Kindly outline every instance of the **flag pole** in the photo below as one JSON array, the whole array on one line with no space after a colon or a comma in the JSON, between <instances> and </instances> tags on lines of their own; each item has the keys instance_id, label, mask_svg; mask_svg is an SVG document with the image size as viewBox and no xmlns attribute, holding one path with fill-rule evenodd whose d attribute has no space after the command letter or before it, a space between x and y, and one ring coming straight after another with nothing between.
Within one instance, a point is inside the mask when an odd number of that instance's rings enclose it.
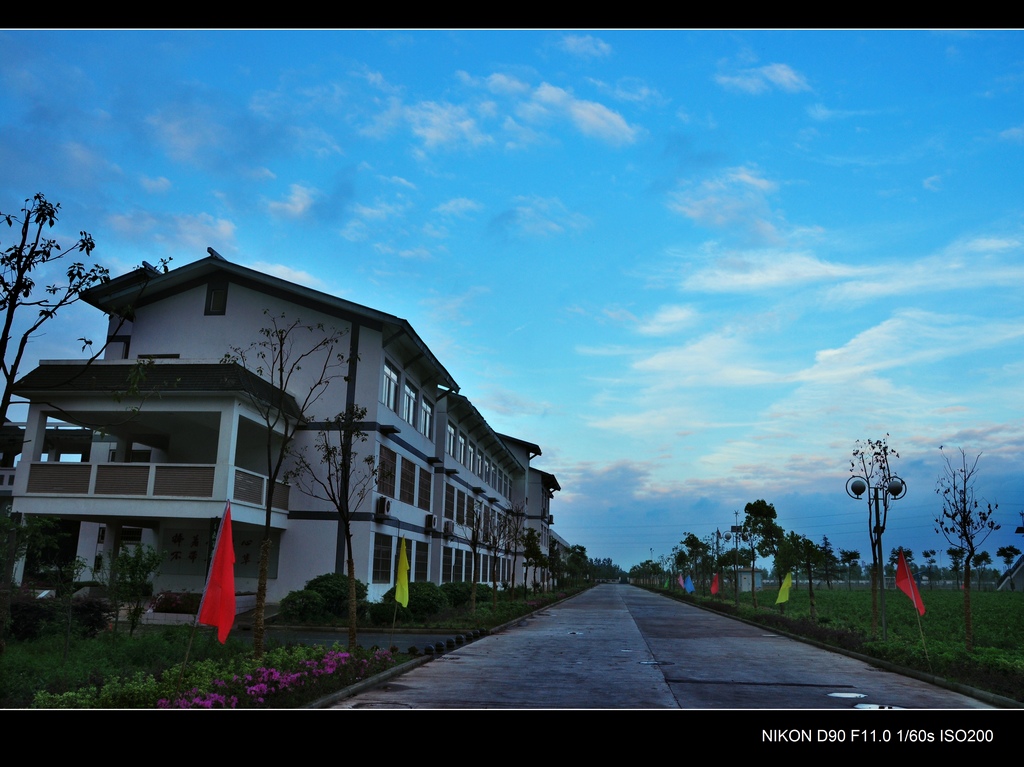
<instances>
[{"instance_id":1,"label":"flag pole","mask_svg":"<svg viewBox=\"0 0 1024 767\"><path fill-rule=\"evenodd\" d=\"M179 676L175 688L175 697L178 693L183 679L184 672L190 655L191 648L199 625L199 615L202 609L202 605L205 600L205 586L204 593L190 631L189 641L186 648L186 652L179 672ZM208 578L209 574L209 570L212 565L213 559L208 545L208 556L206 577ZM219 542L220 529L220 525L216 518L212 518L212 522L218 524L217 535L217 539ZM213 549L216 550L216 543Z\"/></svg>"}]
</instances>

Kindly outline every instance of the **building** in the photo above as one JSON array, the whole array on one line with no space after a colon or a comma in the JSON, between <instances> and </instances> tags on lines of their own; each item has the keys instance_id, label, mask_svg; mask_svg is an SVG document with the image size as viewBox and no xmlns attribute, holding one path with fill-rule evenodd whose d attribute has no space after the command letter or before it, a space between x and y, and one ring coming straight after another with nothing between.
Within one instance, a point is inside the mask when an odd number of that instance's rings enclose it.
<instances>
[{"instance_id":1,"label":"building","mask_svg":"<svg viewBox=\"0 0 1024 767\"><path fill-rule=\"evenodd\" d=\"M318 574L342 570L338 513L308 479L328 475L315 446L337 414L365 408L358 426L366 440L355 440L354 481L366 476L363 458L372 457L379 476L353 514L353 548L357 577L368 584L370 600L379 599L393 584L400 537L406 539L412 581L511 581L517 550L498 534L520 516L546 536L556 478L530 466L540 447L497 434L406 320L231 263L211 249L207 258L164 273L147 265L84 293L83 300L110 316L105 357L89 365L82 361L45 361L15 384L15 393L29 401L24 444L12 486L14 511L60 518L78 530L78 554L90 564L128 542L145 542L168 553L156 583L157 590L196 591L202 589L216 521L231 500L238 591L255 591L259 548L266 519L265 500L270 495L272 540L268 600L277 600ZM309 353L285 380L267 374L267 340L284 336L293 358ZM285 442L305 456L314 473L303 479L288 473L298 465L290 456L273 483L267 457ZM93 439L68 442L53 437L68 428Z\"/></svg>"}]
</instances>

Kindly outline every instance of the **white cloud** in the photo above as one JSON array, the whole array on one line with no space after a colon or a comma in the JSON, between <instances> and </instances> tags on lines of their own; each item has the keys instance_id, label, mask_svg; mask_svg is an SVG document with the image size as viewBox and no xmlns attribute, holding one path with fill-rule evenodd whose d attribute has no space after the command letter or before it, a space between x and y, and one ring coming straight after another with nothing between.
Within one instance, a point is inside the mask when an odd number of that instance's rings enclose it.
<instances>
[{"instance_id":1,"label":"white cloud","mask_svg":"<svg viewBox=\"0 0 1024 767\"><path fill-rule=\"evenodd\" d=\"M174 237L178 244L185 249L205 254L207 247L212 246L219 250L235 250L235 224L227 219L217 219L206 213L194 215L175 216L173 220L175 229Z\"/></svg>"},{"instance_id":2,"label":"white cloud","mask_svg":"<svg viewBox=\"0 0 1024 767\"><path fill-rule=\"evenodd\" d=\"M811 254L773 250L738 252L719 257L713 265L699 270L685 279L683 285L688 290L719 292L745 292L788 287L809 282L832 281L866 276L865 270L820 260Z\"/></svg>"},{"instance_id":3,"label":"white cloud","mask_svg":"<svg viewBox=\"0 0 1024 767\"><path fill-rule=\"evenodd\" d=\"M146 176L140 176L140 183L147 192L155 194L159 193L163 193L170 189L171 183L167 178L162 176L155 178L150 178Z\"/></svg>"},{"instance_id":4,"label":"white cloud","mask_svg":"<svg viewBox=\"0 0 1024 767\"><path fill-rule=\"evenodd\" d=\"M1005 140L1012 141L1018 143L1024 143L1024 127L1019 126L1003 130L1005 131L1000 132L999 137Z\"/></svg>"},{"instance_id":5,"label":"white cloud","mask_svg":"<svg viewBox=\"0 0 1024 767\"><path fill-rule=\"evenodd\" d=\"M768 202L768 195L776 190L776 184L760 175L754 169L743 166L726 170L717 176L703 180L698 187L678 191L671 194L668 207L702 225L716 228L737 229L756 242L773 242L779 239L776 224L770 219L777 219Z\"/></svg>"},{"instance_id":6,"label":"white cloud","mask_svg":"<svg viewBox=\"0 0 1024 767\"><path fill-rule=\"evenodd\" d=\"M611 46L599 38L589 35L565 35L558 45L562 50L573 55L588 58L594 58L608 56L613 52Z\"/></svg>"},{"instance_id":7,"label":"white cloud","mask_svg":"<svg viewBox=\"0 0 1024 767\"><path fill-rule=\"evenodd\" d=\"M514 206L495 217L491 224L522 236L546 236L563 233L568 230L579 230L588 226L590 222L585 216L571 211L557 198L549 198L520 196L514 199Z\"/></svg>"},{"instance_id":8,"label":"white cloud","mask_svg":"<svg viewBox=\"0 0 1024 767\"><path fill-rule=\"evenodd\" d=\"M431 149L444 146L464 146L475 147L492 142L492 138L481 131L475 120L465 107L447 103L423 102L413 107L407 107L404 111L404 116L411 126L414 134L422 140L426 148Z\"/></svg>"},{"instance_id":9,"label":"white cloud","mask_svg":"<svg viewBox=\"0 0 1024 767\"><path fill-rule=\"evenodd\" d=\"M291 218L300 218L308 212L314 201L315 189L297 184L291 184L288 198L284 201L273 201L268 204L268 208L273 215Z\"/></svg>"},{"instance_id":10,"label":"white cloud","mask_svg":"<svg viewBox=\"0 0 1024 767\"><path fill-rule=\"evenodd\" d=\"M526 104L521 114L534 118L545 115L550 110L554 110L567 116L582 134L617 144L634 143L638 134L638 129L629 125L621 115L596 102L579 99L563 89L544 82L534 91L532 109Z\"/></svg>"},{"instance_id":11,"label":"white cloud","mask_svg":"<svg viewBox=\"0 0 1024 767\"><path fill-rule=\"evenodd\" d=\"M483 208L483 204L468 198L460 197L451 199L435 207L434 211L444 215L457 216L464 216L470 213L478 211Z\"/></svg>"},{"instance_id":12,"label":"white cloud","mask_svg":"<svg viewBox=\"0 0 1024 767\"><path fill-rule=\"evenodd\" d=\"M264 262L257 262L252 265L253 269L294 283L317 289L322 288L325 284L323 280L305 271L296 269L284 264L276 264Z\"/></svg>"},{"instance_id":13,"label":"white cloud","mask_svg":"<svg viewBox=\"0 0 1024 767\"><path fill-rule=\"evenodd\" d=\"M926 178L922 181L922 186L929 191L940 191L942 178L941 175L934 175Z\"/></svg>"},{"instance_id":14,"label":"white cloud","mask_svg":"<svg viewBox=\"0 0 1024 767\"><path fill-rule=\"evenodd\" d=\"M697 313L692 307L679 305L661 307L654 315L643 322L638 328L638 332L645 335L659 336L670 335L692 325L697 317Z\"/></svg>"},{"instance_id":15,"label":"white cloud","mask_svg":"<svg viewBox=\"0 0 1024 767\"><path fill-rule=\"evenodd\" d=\"M806 78L785 64L774 63L765 66L740 70L736 73L731 75L720 74L715 76L715 81L720 85L728 89L741 91L753 94L759 94L772 89L777 89L790 93L811 90Z\"/></svg>"},{"instance_id":16,"label":"white cloud","mask_svg":"<svg viewBox=\"0 0 1024 767\"><path fill-rule=\"evenodd\" d=\"M528 84L514 77L499 73L494 73L486 78L487 88L495 93L507 95L518 95L527 93L531 88Z\"/></svg>"}]
</instances>

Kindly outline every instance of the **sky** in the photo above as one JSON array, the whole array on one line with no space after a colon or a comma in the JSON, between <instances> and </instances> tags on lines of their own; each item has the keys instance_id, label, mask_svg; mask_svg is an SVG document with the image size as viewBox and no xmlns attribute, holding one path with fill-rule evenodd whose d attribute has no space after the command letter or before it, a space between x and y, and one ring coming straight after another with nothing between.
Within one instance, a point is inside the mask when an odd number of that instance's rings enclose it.
<instances>
[{"instance_id":1,"label":"sky","mask_svg":"<svg viewBox=\"0 0 1024 767\"><path fill-rule=\"evenodd\" d=\"M555 474L562 488L552 504L556 533L623 567L668 555L689 531L703 537L731 526L748 501L773 502L783 528L870 556L866 501L850 499L844 490L856 441L887 437L908 494L893 504L883 546L945 550L950 545L935 532L942 454L980 456L977 488L1003 526L983 546L1023 545L1024 401L1024 33L1013 31L0 31L0 213L14 212L36 191L62 204L58 241L89 230L97 244L93 258L116 274L170 257L172 268L203 258L210 246L232 261L408 319L494 429L541 445L535 466ZM92 307L74 306L32 341L29 362L79 356L81 336L103 338L105 322Z\"/></svg>"}]
</instances>

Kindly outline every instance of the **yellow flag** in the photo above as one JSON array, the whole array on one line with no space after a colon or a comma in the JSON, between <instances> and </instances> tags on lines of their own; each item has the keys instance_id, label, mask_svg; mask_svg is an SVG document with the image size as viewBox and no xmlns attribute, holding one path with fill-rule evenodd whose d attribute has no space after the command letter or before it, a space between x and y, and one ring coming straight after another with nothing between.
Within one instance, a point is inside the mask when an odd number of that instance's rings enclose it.
<instances>
[{"instance_id":1,"label":"yellow flag","mask_svg":"<svg viewBox=\"0 0 1024 767\"><path fill-rule=\"evenodd\" d=\"M789 601L789 592L792 585L792 578L791 573L787 573L780 589L778 597L775 604L783 603Z\"/></svg>"},{"instance_id":2,"label":"yellow flag","mask_svg":"<svg viewBox=\"0 0 1024 767\"><path fill-rule=\"evenodd\" d=\"M409 594L408 589L409 581L408 577L409 567L406 551L406 542L403 536L399 543L400 549L396 580L395 595L395 600L404 607L408 607Z\"/></svg>"}]
</instances>

